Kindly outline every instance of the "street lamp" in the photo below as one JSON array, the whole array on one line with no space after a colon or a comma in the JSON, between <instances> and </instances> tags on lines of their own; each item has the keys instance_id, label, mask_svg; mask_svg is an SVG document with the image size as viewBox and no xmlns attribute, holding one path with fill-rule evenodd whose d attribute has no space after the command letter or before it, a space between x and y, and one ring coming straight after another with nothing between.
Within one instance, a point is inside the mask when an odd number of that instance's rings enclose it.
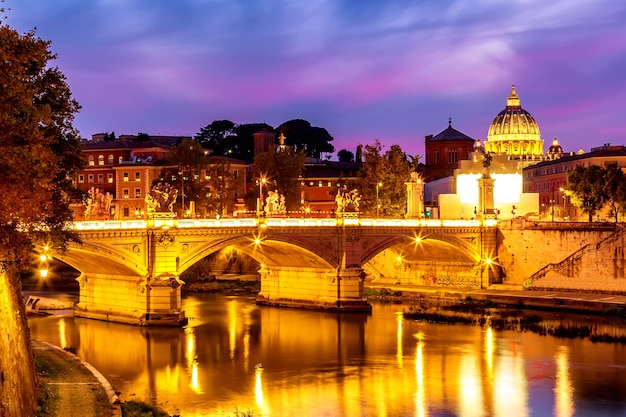
<instances>
[{"instance_id":1,"label":"street lamp","mask_svg":"<svg viewBox=\"0 0 626 417\"><path fill-rule=\"evenodd\" d=\"M184 218L185 215L185 205L184 180L184 172L182 166L183 165L179 165L179 175L181 175L181 213Z\"/></svg>"},{"instance_id":2,"label":"street lamp","mask_svg":"<svg viewBox=\"0 0 626 417\"><path fill-rule=\"evenodd\" d=\"M560 187L559 190L560 190L562 194L563 205L563 209L562 216L564 222L566 218L566 199L565 201L566 196L564 192L565 191L563 187Z\"/></svg>"},{"instance_id":3,"label":"street lamp","mask_svg":"<svg viewBox=\"0 0 626 417\"><path fill-rule=\"evenodd\" d=\"M261 217L262 201L262 188L263 186L266 182L267 181L265 177L259 179L259 197L257 205L257 217L259 218Z\"/></svg>"},{"instance_id":4,"label":"street lamp","mask_svg":"<svg viewBox=\"0 0 626 417\"><path fill-rule=\"evenodd\" d=\"M379 194L379 188L382 187L382 182L378 182L376 185L376 199L377 203L376 212L376 218L378 218L379 214L380 205Z\"/></svg>"}]
</instances>

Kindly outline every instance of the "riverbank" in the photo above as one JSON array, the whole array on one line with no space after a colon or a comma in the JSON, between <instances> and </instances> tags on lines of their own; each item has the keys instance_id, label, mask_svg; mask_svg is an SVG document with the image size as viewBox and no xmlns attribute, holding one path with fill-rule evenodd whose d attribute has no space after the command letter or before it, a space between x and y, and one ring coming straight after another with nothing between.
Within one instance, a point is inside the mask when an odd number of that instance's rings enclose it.
<instances>
[{"instance_id":1,"label":"riverbank","mask_svg":"<svg viewBox=\"0 0 626 417\"><path fill-rule=\"evenodd\" d=\"M626 318L626 294L587 293L568 291L543 291L527 290L516 287L494 286L488 289L425 287L402 285L379 284L371 282L366 284L366 295L369 299L408 305L417 304L426 300L437 303L459 303L466 299L488 301L496 305L525 309L566 312L585 314L609 315Z\"/></svg>"}]
</instances>

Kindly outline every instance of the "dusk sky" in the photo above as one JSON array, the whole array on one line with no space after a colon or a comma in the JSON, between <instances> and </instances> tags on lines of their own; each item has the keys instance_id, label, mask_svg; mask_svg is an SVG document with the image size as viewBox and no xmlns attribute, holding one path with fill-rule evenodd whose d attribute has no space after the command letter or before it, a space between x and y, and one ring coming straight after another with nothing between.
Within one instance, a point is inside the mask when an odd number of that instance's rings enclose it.
<instances>
[{"instance_id":1,"label":"dusk sky","mask_svg":"<svg viewBox=\"0 0 626 417\"><path fill-rule=\"evenodd\" d=\"M73 123L85 139L96 133L114 131L116 135L143 132L155 135L194 135L213 120L227 119L237 123L265 122L275 127L287 120L299 118L330 131L336 150L346 148L354 152L358 144L371 144L378 138L386 149L397 143L409 154L423 154L425 135L438 133L447 127L449 116L455 129L483 141L492 119L504 108L513 83L523 106L538 122L546 150L556 136L566 151L586 150L607 143L626 145L626 2L617 0L471 0L52 0L5 0L9 25L23 33L36 27L37 36L52 42L51 50L59 56L55 63L65 73L71 90L83 108Z\"/></svg>"}]
</instances>

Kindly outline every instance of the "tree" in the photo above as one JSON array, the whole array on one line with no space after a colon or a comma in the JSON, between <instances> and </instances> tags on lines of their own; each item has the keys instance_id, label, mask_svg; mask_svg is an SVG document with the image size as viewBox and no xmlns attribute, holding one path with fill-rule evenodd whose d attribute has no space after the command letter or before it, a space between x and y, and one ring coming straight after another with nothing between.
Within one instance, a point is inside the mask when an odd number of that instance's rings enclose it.
<instances>
[{"instance_id":1,"label":"tree","mask_svg":"<svg viewBox=\"0 0 626 417\"><path fill-rule=\"evenodd\" d=\"M334 138L330 135L326 129L312 126L308 121L300 119L294 119L283 123L277 129L278 135L283 134L286 138L286 145L290 146L294 146L296 151L302 150L307 156L315 158L320 158L322 153L330 152L334 152L334 146L330 143Z\"/></svg>"},{"instance_id":2,"label":"tree","mask_svg":"<svg viewBox=\"0 0 626 417\"><path fill-rule=\"evenodd\" d=\"M203 170L207 167L207 156L208 152L202 148L199 142L191 139L183 139L179 144L171 148L168 161L164 161L165 165L161 172L160 178L156 180L154 185L159 182L163 182L168 183L179 190L179 199L174 205L174 210L182 216L185 216L192 200L197 207L201 208L206 206L209 200L206 177L202 175Z\"/></svg>"},{"instance_id":3,"label":"tree","mask_svg":"<svg viewBox=\"0 0 626 417\"><path fill-rule=\"evenodd\" d=\"M254 133L255 133L265 130L273 131L273 127L265 123L254 123L252 124L240 124L235 127L236 136L233 141L228 150L227 156L249 162L254 160Z\"/></svg>"},{"instance_id":4,"label":"tree","mask_svg":"<svg viewBox=\"0 0 626 417\"><path fill-rule=\"evenodd\" d=\"M0 384L0 414L7 416L35 415L37 388L29 334L25 319L24 305L17 274L18 269L27 265L35 245L46 246L50 252L65 250L69 241L80 241L67 225L73 220L69 202L79 196L71 181L81 164L79 135L71 124L80 107L73 98L63 73L50 63L57 57L49 50L50 42L37 37L34 31L22 34L2 23L0 28L0 140L0 242L1 275L0 294L3 300L0 306L4 336L0 340L0 362L4 381L12 382Z\"/></svg>"},{"instance_id":5,"label":"tree","mask_svg":"<svg viewBox=\"0 0 626 417\"><path fill-rule=\"evenodd\" d=\"M381 155L382 149L381 143L377 139L373 145L366 145L363 154L364 161L357 175L357 188L361 195L361 209L370 215L379 215L395 217L402 217L406 212L406 188L404 184L410 177L411 167L404 152L399 145L392 145L388 151Z\"/></svg>"},{"instance_id":6,"label":"tree","mask_svg":"<svg viewBox=\"0 0 626 417\"><path fill-rule=\"evenodd\" d=\"M604 192L611 217L617 222L622 205L626 202L626 187L624 186L625 176L622 170L618 167L617 163L607 165L604 169Z\"/></svg>"},{"instance_id":7,"label":"tree","mask_svg":"<svg viewBox=\"0 0 626 417\"><path fill-rule=\"evenodd\" d=\"M208 188L208 199L206 205L208 212L222 216L234 210L237 192L241 187L241 178L237 178L233 177L229 160L226 157L220 156L209 158L206 170L206 184Z\"/></svg>"},{"instance_id":8,"label":"tree","mask_svg":"<svg viewBox=\"0 0 626 417\"><path fill-rule=\"evenodd\" d=\"M566 188L566 194L570 196L570 200L572 204L578 207L584 212L588 213L588 221L591 222L596 211L601 210L607 199L604 184L605 175L602 168L596 165L592 165L588 167L577 166L568 176L568 184Z\"/></svg>"},{"instance_id":9,"label":"tree","mask_svg":"<svg viewBox=\"0 0 626 417\"><path fill-rule=\"evenodd\" d=\"M287 147L279 151L278 145L272 145L268 151L260 153L255 157L255 164L260 176L267 179L265 195L269 191L276 191L280 195L285 196L285 205L287 210L297 210L301 208L299 178L304 169L304 164L306 157L303 151L297 151L292 147ZM247 199L248 202L252 199Z\"/></svg>"},{"instance_id":10,"label":"tree","mask_svg":"<svg viewBox=\"0 0 626 417\"><path fill-rule=\"evenodd\" d=\"M231 147L229 142L233 141L230 138L235 136L235 123L229 120L215 120L208 125L202 128L199 133L195 136L195 140L201 143L203 148L212 150L213 155L221 156L225 156Z\"/></svg>"},{"instance_id":11,"label":"tree","mask_svg":"<svg viewBox=\"0 0 626 417\"><path fill-rule=\"evenodd\" d=\"M346 149L341 149L337 154L339 162L353 162L354 160L354 154Z\"/></svg>"}]
</instances>

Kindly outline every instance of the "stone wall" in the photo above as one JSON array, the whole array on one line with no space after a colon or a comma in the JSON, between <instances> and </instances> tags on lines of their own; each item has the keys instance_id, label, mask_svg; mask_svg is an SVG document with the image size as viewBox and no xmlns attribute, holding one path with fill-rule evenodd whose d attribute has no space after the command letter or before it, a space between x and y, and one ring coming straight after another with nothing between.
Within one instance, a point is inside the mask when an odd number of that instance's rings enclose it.
<instances>
[{"instance_id":1,"label":"stone wall","mask_svg":"<svg viewBox=\"0 0 626 417\"><path fill-rule=\"evenodd\" d=\"M38 397L38 392L29 332L26 320L25 307L21 289L21 283L12 267L0 270L0 318L2 329L0 336L0 416L7 417L17 417L34 415Z\"/></svg>"},{"instance_id":2,"label":"stone wall","mask_svg":"<svg viewBox=\"0 0 626 417\"><path fill-rule=\"evenodd\" d=\"M622 247L624 238L607 245L601 245L596 251L596 245L615 234L616 224L576 223L551 223L537 224L521 221L499 226L498 261L502 267L504 275L502 283L512 285L522 285L535 273L547 265L559 263L569 258L573 254L585 247L593 249L586 250L581 259L570 266L569 270L559 273L552 271L531 285L535 288L557 288L575 290L618 291L626 291L624 284L624 259Z\"/></svg>"}]
</instances>

